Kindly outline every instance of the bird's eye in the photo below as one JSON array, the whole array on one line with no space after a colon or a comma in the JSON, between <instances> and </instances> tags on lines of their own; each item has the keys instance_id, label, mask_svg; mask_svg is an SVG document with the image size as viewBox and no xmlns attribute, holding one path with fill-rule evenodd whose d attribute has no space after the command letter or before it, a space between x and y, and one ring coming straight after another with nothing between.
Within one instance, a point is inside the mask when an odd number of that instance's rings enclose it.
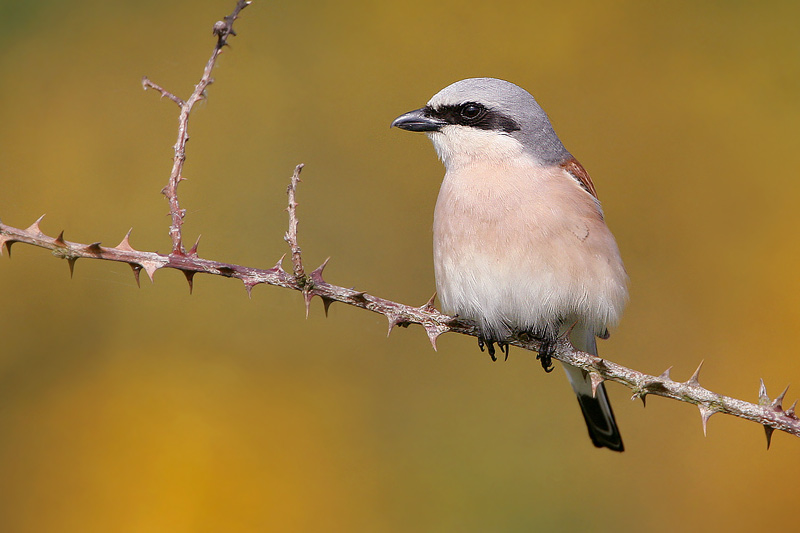
<instances>
[{"instance_id":1,"label":"bird's eye","mask_svg":"<svg viewBox=\"0 0 800 533\"><path fill-rule=\"evenodd\" d=\"M479 104L473 103L467 103L461 106L460 112L460 116L469 121L475 120L481 116L484 112L485 108Z\"/></svg>"}]
</instances>

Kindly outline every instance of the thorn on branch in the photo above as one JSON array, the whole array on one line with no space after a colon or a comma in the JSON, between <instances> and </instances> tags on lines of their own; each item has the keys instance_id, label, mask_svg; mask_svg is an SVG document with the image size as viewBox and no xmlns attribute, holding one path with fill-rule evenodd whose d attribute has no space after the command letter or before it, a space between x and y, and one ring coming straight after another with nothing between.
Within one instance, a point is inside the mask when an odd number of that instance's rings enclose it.
<instances>
[{"instance_id":1,"label":"thorn on branch","mask_svg":"<svg viewBox=\"0 0 800 533\"><path fill-rule=\"evenodd\" d=\"M765 432L767 443L767 450L769 450L771 445L771 440L773 432L774 432L774 428L770 427L771 426L764 425Z\"/></svg>"},{"instance_id":2,"label":"thorn on branch","mask_svg":"<svg viewBox=\"0 0 800 533\"><path fill-rule=\"evenodd\" d=\"M769 396L768 398L766 387L762 377L760 380L759 397L759 405L764 406L769 405L770 401Z\"/></svg>"},{"instance_id":3,"label":"thorn on branch","mask_svg":"<svg viewBox=\"0 0 800 533\"><path fill-rule=\"evenodd\" d=\"M774 403L769 398L765 384L762 377L760 381L759 394L759 405L763 407L769 407L774 409ZM764 429L767 442L767 450L769 450L771 445L771 440L774 428L765 424L763 424ZM785 394L786 390L782 393Z\"/></svg>"},{"instance_id":4,"label":"thorn on branch","mask_svg":"<svg viewBox=\"0 0 800 533\"><path fill-rule=\"evenodd\" d=\"M8 253L9 257L11 256L11 246L15 241L9 236L0 233L0 257L3 252L3 248L5 247Z\"/></svg>"},{"instance_id":5,"label":"thorn on branch","mask_svg":"<svg viewBox=\"0 0 800 533\"><path fill-rule=\"evenodd\" d=\"M703 429L704 436L707 436L707 423L710 417L718 411L716 411L702 404L697 404L700 412Z\"/></svg>"},{"instance_id":6,"label":"thorn on branch","mask_svg":"<svg viewBox=\"0 0 800 533\"><path fill-rule=\"evenodd\" d=\"M45 216L45 214L43 214L32 224L24 231L27 233L34 234L32 235L40 236L44 235L40 228L40 223Z\"/></svg>"},{"instance_id":7,"label":"thorn on branch","mask_svg":"<svg viewBox=\"0 0 800 533\"><path fill-rule=\"evenodd\" d=\"M137 286L137 287L141 288L140 279L140 272L142 268L140 265L132 263L128 263L132 269L135 279Z\"/></svg>"},{"instance_id":8,"label":"thorn on branch","mask_svg":"<svg viewBox=\"0 0 800 533\"><path fill-rule=\"evenodd\" d=\"M427 302L422 306L419 309L424 312L428 312L428 313L436 311L435 305L434 304L437 294L435 291L433 294Z\"/></svg>"},{"instance_id":9,"label":"thorn on branch","mask_svg":"<svg viewBox=\"0 0 800 533\"><path fill-rule=\"evenodd\" d=\"M192 257L196 257L198 256L197 252L200 239L202 235L198 235L198 236L194 244L191 248L187 253L188 256Z\"/></svg>"},{"instance_id":10,"label":"thorn on branch","mask_svg":"<svg viewBox=\"0 0 800 533\"><path fill-rule=\"evenodd\" d=\"M154 274L157 270L163 266L163 265L157 262L153 261L149 261L145 260L145 261L140 262L141 268L144 269L151 281L151 283L154 282Z\"/></svg>"},{"instance_id":11,"label":"thorn on branch","mask_svg":"<svg viewBox=\"0 0 800 533\"><path fill-rule=\"evenodd\" d=\"M447 331L451 331L449 327L433 323L429 323L425 322L423 326L434 350L434 351L438 351L437 346L437 338ZM508 347L506 344L506 359L508 355ZM502 352L502 346L501 349Z\"/></svg>"},{"instance_id":12,"label":"thorn on branch","mask_svg":"<svg viewBox=\"0 0 800 533\"><path fill-rule=\"evenodd\" d=\"M114 248L121 251L133 252L137 251L130 245L129 239L132 231L132 228L128 230L122 241ZM138 282L138 275L137 277L137 284Z\"/></svg>"},{"instance_id":13,"label":"thorn on branch","mask_svg":"<svg viewBox=\"0 0 800 533\"><path fill-rule=\"evenodd\" d=\"M317 285L326 284L322 276L324 270L330 260L329 256L324 262L311 273L310 277L316 286Z\"/></svg>"},{"instance_id":14,"label":"thorn on branch","mask_svg":"<svg viewBox=\"0 0 800 533\"><path fill-rule=\"evenodd\" d=\"M102 253L102 249L100 240L96 242L92 243L85 247L85 250L89 253L95 254L99 254Z\"/></svg>"},{"instance_id":15,"label":"thorn on branch","mask_svg":"<svg viewBox=\"0 0 800 533\"><path fill-rule=\"evenodd\" d=\"M786 416L790 418L797 419L797 417L795 413L796 405L797 407L798 400L795 400L795 401L790 408L785 411Z\"/></svg>"},{"instance_id":16,"label":"thorn on branch","mask_svg":"<svg viewBox=\"0 0 800 533\"><path fill-rule=\"evenodd\" d=\"M196 273L195 271L191 271L185 270L186 271L182 271L186 278L189 286L189 291L190 295L193 294L193 280L194 276Z\"/></svg>"},{"instance_id":17,"label":"thorn on branch","mask_svg":"<svg viewBox=\"0 0 800 533\"><path fill-rule=\"evenodd\" d=\"M327 297L321 296L322 301L323 301L325 317L327 318L329 313L329 309L331 305L335 300L332 299Z\"/></svg>"},{"instance_id":18,"label":"thorn on branch","mask_svg":"<svg viewBox=\"0 0 800 533\"><path fill-rule=\"evenodd\" d=\"M699 377L704 361L705 360L701 361L699 365L693 374L686 383L689 385L700 386L699 381Z\"/></svg>"},{"instance_id":19,"label":"thorn on branch","mask_svg":"<svg viewBox=\"0 0 800 533\"><path fill-rule=\"evenodd\" d=\"M351 287L351 292L350 296L354 301L365 305L368 301L366 297L366 291L358 291L352 288Z\"/></svg>"},{"instance_id":20,"label":"thorn on branch","mask_svg":"<svg viewBox=\"0 0 800 533\"><path fill-rule=\"evenodd\" d=\"M596 398L596 393L598 388L605 380L601 375L595 372L590 372L590 376L592 391L592 396Z\"/></svg>"},{"instance_id":21,"label":"thorn on branch","mask_svg":"<svg viewBox=\"0 0 800 533\"><path fill-rule=\"evenodd\" d=\"M399 314L392 312L387 312L385 315L388 320L388 325L387 338L389 337L393 329L398 326L408 325L408 323L403 321L403 320Z\"/></svg>"},{"instance_id":22,"label":"thorn on branch","mask_svg":"<svg viewBox=\"0 0 800 533\"><path fill-rule=\"evenodd\" d=\"M770 407L777 411L782 411L782 403L789 388L788 384L785 389L771 402Z\"/></svg>"},{"instance_id":23,"label":"thorn on branch","mask_svg":"<svg viewBox=\"0 0 800 533\"><path fill-rule=\"evenodd\" d=\"M282 266L283 260L285 259L286 253L285 255L284 253L271 270L273 270L277 272L282 272L286 273Z\"/></svg>"},{"instance_id":24,"label":"thorn on branch","mask_svg":"<svg viewBox=\"0 0 800 533\"><path fill-rule=\"evenodd\" d=\"M252 299L252 288L259 283L254 281L248 280L243 280L244 285L249 298Z\"/></svg>"},{"instance_id":25,"label":"thorn on branch","mask_svg":"<svg viewBox=\"0 0 800 533\"><path fill-rule=\"evenodd\" d=\"M634 400L640 399L642 402L644 407L646 407L646 401L647 391L646 391L642 389L634 389L634 392L631 398L631 401L636 401Z\"/></svg>"},{"instance_id":26,"label":"thorn on branch","mask_svg":"<svg viewBox=\"0 0 800 533\"><path fill-rule=\"evenodd\" d=\"M577 324L577 321L575 321L561 334L559 340L564 340L566 344L569 348L574 349L574 347L571 342L570 337L573 330Z\"/></svg>"},{"instance_id":27,"label":"thorn on branch","mask_svg":"<svg viewBox=\"0 0 800 533\"><path fill-rule=\"evenodd\" d=\"M307 320L310 312L310 303L314 296L314 294L310 288L307 286L303 288L302 294L304 299L305 311L305 316Z\"/></svg>"}]
</instances>

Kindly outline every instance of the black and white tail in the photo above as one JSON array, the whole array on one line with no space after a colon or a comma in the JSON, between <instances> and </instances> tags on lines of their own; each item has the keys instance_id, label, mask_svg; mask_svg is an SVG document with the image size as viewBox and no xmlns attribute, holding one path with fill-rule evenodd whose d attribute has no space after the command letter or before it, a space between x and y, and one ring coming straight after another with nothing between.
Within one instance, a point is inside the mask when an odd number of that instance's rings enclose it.
<instances>
[{"instance_id":1,"label":"black and white tail","mask_svg":"<svg viewBox=\"0 0 800 533\"><path fill-rule=\"evenodd\" d=\"M591 380L588 373L576 367L564 364L567 376L577 396L579 404L587 425L588 431L593 443L597 447L605 447L615 451L624 451L622 440L616 424L614 415L603 384L599 384L593 397ZM596 339L594 333L582 328L577 325L570 334L570 340L576 349L592 354L597 355Z\"/></svg>"}]
</instances>

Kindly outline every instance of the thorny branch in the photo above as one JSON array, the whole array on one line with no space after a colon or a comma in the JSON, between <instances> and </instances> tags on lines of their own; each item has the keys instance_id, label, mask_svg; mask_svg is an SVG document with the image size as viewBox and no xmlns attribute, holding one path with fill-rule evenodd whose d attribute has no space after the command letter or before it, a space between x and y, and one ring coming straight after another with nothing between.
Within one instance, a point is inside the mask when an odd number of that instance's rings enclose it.
<instances>
[{"instance_id":1,"label":"thorny branch","mask_svg":"<svg viewBox=\"0 0 800 533\"><path fill-rule=\"evenodd\" d=\"M151 88L173 101L180 107L178 137L174 148L175 152L173 166L168 183L162 190L168 201L170 210L171 222L169 232L172 242L172 254L181 255L186 254L182 241L181 229L185 215L185 210L181 209L177 194L178 184L185 179L182 175L186 154L185 147L189 139L188 130L188 122L190 114L195 104L205 98L205 92L208 86L214 81L211 74L219 55L227 44L228 37L237 35L233 29L233 24L243 9L252 3L245 0L238 0L234 11L223 20L216 23L213 28L213 34L218 38L211 56L206 65L200 80L188 100L184 101L172 93L151 81L146 76L141 80L144 90Z\"/></svg>"},{"instance_id":2,"label":"thorny branch","mask_svg":"<svg viewBox=\"0 0 800 533\"><path fill-rule=\"evenodd\" d=\"M296 215L296 189L299 182L301 181L299 176L304 164L298 164L290 180L290 184L287 189L288 200L289 226L284 238L290 248L294 274L296 278L301 278L305 275L301 257L301 250L297 241L297 235L298 221Z\"/></svg>"},{"instance_id":3,"label":"thorny branch","mask_svg":"<svg viewBox=\"0 0 800 533\"><path fill-rule=\"evenodd\" d=\"M433 298L419 308L383 299L355 289L330 284L322 278L327 261L307 275L304 269L297 234L298 226L296 192L302 165L296 166L287 190L288 198L289 227L284 237L291 250L292 274L283 269L281 258L273 268L263 269L219 262L199 257L196 243L187 253L182 246L181 229L184 212L178 203L177 186L182 179L188 119L194 103L202 99L206 88L213 81L211 75L216 59L230 35L234 35L232 24L249 1L238 0L235 11L213 27L218 42L194 92L186 102L145 78L143 84L175 102L180 107L179 130L173 167L165 193L169 201L171 216L170 235L173 243L172 252L167 255L136 250L130 245L130 231L116 247L103 247L99 242L84 244L65 240L62 231L56 238L45 235L40 226L42 217L24 230L0 223L0 255L4 247L10 255L12 243L19 242L50 250L56 256L67 260L71 273L77 260L83 258L122 262L131 265L138 284L141 270L145 271L152 282L155 272L163 267L183 271L192 290L194 274L202 273L241 279L249 295L255 285L266 284L302 291L307 313L313 296L321 297L326 313L331 302L339 302L384 315L388 318L389 333L395 326L422 325L435 350L437 337L447 332L477 336L478 330L473 323L440 313L433 306ZM700 412L704 433L708 419L714 414L722 413L753 421L764 426L768 445L775 429L800 437L800 420L795 412L796 402L786 410L783 406L786 390L773 399L769 398L763 380L760 386L757 405L713 392L700 385L699 376L702 363L686 382L672 380L669 368L659 376L649 375L575 349L565 336L558 341L554 358L590 372L594 389L606 380L620 383L633 391L632 399L645 399L647 395L661 396L696 405ZM508 343L530 351L537 351L540 346L538 340L516 338Z\"/></svg>"}]
</instances>

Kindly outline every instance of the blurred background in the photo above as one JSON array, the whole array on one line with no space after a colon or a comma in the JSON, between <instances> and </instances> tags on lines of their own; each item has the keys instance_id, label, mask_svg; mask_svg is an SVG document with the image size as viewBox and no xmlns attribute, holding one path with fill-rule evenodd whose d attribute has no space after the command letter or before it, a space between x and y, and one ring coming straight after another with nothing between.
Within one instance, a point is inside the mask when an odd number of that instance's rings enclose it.
<instances>
[{"instance_id":1,"label":"blurred background","mask_svg":"<svg viewBox=\"0 0 800 533\"><path fill-rule=\"evenodd\" d=\"M621 385L608 385L627 450L621 455L593 448L563 372L546 375L532 354L513 349L508 362L491 363L470 338L446 334L435 354L420 327L396 330L387 341L385 317L335 304L327 320L317 299L307 321L299 293L258 285L250 298L235 280L197 276L191 297L181 272L162 270L138 289L128 266L80 260L71 281L66 263L37 248L19 245L0 264L0 530L4 532L429 531L668 531L673 529L751 531L787 526L798 496L800 440L777 432L767 453L762 427L721 415L711 418L705 439L696 407L651 396L644 410ZM631 300L622 323L599 348L609 359L655 375L673 365L672 377L686 380L704 358L702 383L715 391L754 402L762 376L773 396L789 382L800 384L797 338L800 325L799 210L800 41L796 40L797 2L483 2L479 1L301 2L256 0L237 23L238 34L220 59L208 100L193 113L181 202L188 211L183 235L190 244L201 233L201 256L268 268L285 252L285 188L295 163L306 163L299 195L300 240L309 267L331 256L327 280L418 306L433 293L430 221L443 170L425 136L388 129L393 117L421 106L440 88L468 76L504 77L530 90L547 110L562 140L592 175L631 277ZM167 205L159 193L170 172L178 107L139 85L143 75L186 98L212 50L211 25L233 9L234 0L0 2L0 219L24 228L44 212L43 231L78 242L116 244L132 225L135 248L169 252Z\"/></svg>"}]
</instances>

